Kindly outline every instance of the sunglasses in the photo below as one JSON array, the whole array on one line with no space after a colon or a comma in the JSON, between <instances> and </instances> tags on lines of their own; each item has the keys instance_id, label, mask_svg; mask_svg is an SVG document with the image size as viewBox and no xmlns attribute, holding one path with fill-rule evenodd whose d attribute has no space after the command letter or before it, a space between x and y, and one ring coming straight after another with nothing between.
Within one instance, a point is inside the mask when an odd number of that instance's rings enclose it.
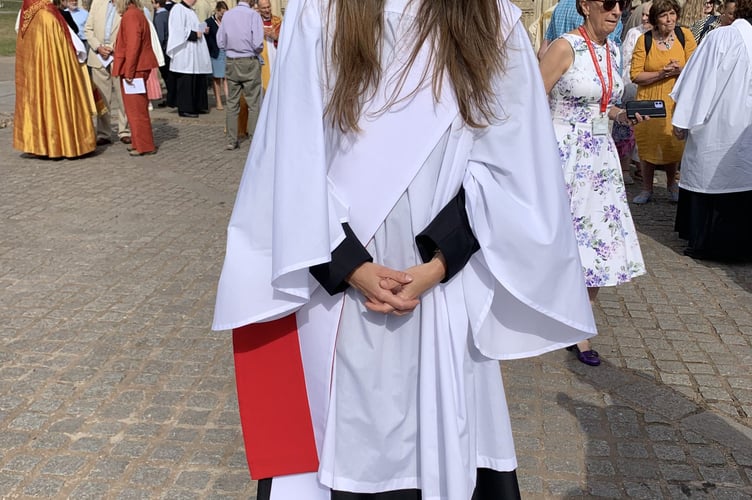
<instances>
[{"instance_id":1,"label":"sunglasses","mask_svg":"<svg viewBox=\"0 0 752 500\"><path fill-rule=\"evenodd\" d=\"M624 11L628 0L588 0L597 2L602 3L603 7L605 11L612 11L618 3L620 10Z\"/></svg>"}]
</instances>

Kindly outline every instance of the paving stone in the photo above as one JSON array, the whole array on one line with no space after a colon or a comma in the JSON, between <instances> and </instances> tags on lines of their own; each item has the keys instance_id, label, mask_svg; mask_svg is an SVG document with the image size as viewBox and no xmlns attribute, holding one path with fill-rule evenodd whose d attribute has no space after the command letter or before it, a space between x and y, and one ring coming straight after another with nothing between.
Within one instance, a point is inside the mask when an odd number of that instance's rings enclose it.
<instances>
[{"instance_id":1,"label":"paving stone","mask_svg":"<svg viewBox=\"0 0 752 500\"><path fill-rule=\"evenodd\" d=\"M172 489L169 489L164 492L160 498L163 500L198 500L204 497L202 494L176 488Z\"/></svg>"},{"instance_id":2,"label":"paving stone","mask_svg":"<svg viewBox=\"0 0 752 500\"><path fill-rule=\"evenodd\" d=\"M74 451L91 452L97 452L103 449L109 445L109 442L105 439L101 438L87 437L83 437L71 443L70 450Z\"/></svg>"},{"instance_id":3,"label":"paving stone","mask_svg":"<svg viewBox=\"0 0 752 500\"><path fill-rule=\"evenodd\" d=\"M23 489L23 493L28 496L31 497L52 498L57 496L64 484L64 481L60 479L42 476L32 479Z\"/></svg>"},{"instance_id":4,"label":"paving stone","mask_svg":"<svg viewBox=\"0 0 752 500\"><path fill-rule=\"evenodd\" d=\"M654 500L663 499L664 497L659 483L654 481L651 482L647 481L638 482L626 481L624 483L624 488L626 495L630 498L649 500Z\"/></svg>"},{"instance_id":5,"label":"paving stone","mask_svg":"<svg viewBox=\"0 0 752 500\"><path fill-rule=\"evenodd\" d=\"M188 465L218 466L222 461L224 454L222 450L216 449L201 449L194 452L188 461Z\"/></svg>"},{"instance_id":6,"label":"paving stone","mask_svg":"<svg viewBox=\"0 0 752 500\"><path fill-rule=\"evenodd\" d=\"M729 484L744 485L745 482L741 475L736 470L725 467L714 467L700 466L699 469L703 479L708 482L713 483L731 485Z\"/></svg>"},{"instance_id":7,"label":"paving stone","mask_svg":"<svg viewBox=\"0 0 752 500\"><path fill-rule=\"evenodd\" d=\"M128 441L122 441L115 446L112 451L112 456L120 456L132 458L137 458L142 456L147 450L149 443L142 441L126 440Z\"/></svg>"},{"instance_id":8,"label":"paving stone","mask_svg":"<svg viewBox=\"0 0 752 500\"><path fill-rule=\"evenodd\" d=\"M185 448L181 446L172 444L160 444L162 445L157 445L151 455L152 460L163 460L173 462L178 462L185 456L186 452Z\"/></svg>"},{"instance_id":9,"label":"paving stone","mask_svg":"<svg viewBox=\"0 0 752 500\"><path fill-rule=\"evenodd\" d=\"M682 464L659 463L661 474L667 481L681 481L685 482L690 481L696 481L700 479L691 466Z\"/></svg>"},{"instance_id":10,"label":"paving stone","mask_svg":"<svg viewBox=\"0 0 752 500\"><path fill-rule=\"evenodd\" d=\"M149 466L144 465L136 468L131 476L130 481L132 483L148 487L156 487L164 484L167 480L171 473L170 468Z\"/></svg>"},{"instance_id":11,"label":"paving stone","mask_svg":"<svg viewBox=\"0 0 752 500\"><path fill-rule=\"evenodd\" d=\"M718 448L707 446L692 446L690 449L690 456L698 463L704 465L717 465L726 463L726 457Z\"/></svg>"},{"instance_id":12,"label":"paving stone","mask_svg":"<svg viewBox=\"0 0 752 500\"><path fill-rule=\"evenodd\" d=\"M616 471L614 466L609 460L599 459L594 459L592 458L587 460L586 464L586 468L588 475L609 476L616 476Z\"/></svg>"},{"instance_id":13,"label":"paving stone","mask_svg":"<svg viewBox=\"0 0 752 500\"><path fill-rule=\"evenodd\" d=\"M29 472L39 463L41 459L39 456L23 455L17 455L3 465L2 469L3 471L24 472Z\"/></svg>"},{"instance_id":14,"label":"paving stone","mask_svg":"<svg viewBox=\"0 0 752 500\"><path fill-rule=\"evenodd\" d=\"M623 498L624 494L620 487L618 485L611 483L606 483L591 481L588 485L589 494L594 497L603 498Z\"/></svg>"},{"instance_id":15,"label":"paving stone","mask_svg":"<svg viewBox=\"0 0 752 500\"><path fill-rule=\"evenodd\" d=\"M69 476L73 475L81 469L85 463L85 459L79 456L62 456L52 457L42 468L40 473L45 474L64 476Z\"/></svg>"},{"instance_id":16,"label":"paving stone","mask_svg":"<svg viewBox=\"0 0 752 500\"><path fill-rule=\"evenodd\" d=\"M102 500L107 499L111 488L111 484L100 482L101 483L93 482L81 482L72 492L70 496L78 500Z\"/></svg>"},{"instance_id":17,"label":"paving stone","mask_svg":"<svg viewBox=\"0 0 752 500\"><path fill-rule=\"evenodd\" d=\"M175 483L177 486L196 491L205 489L211 480L211 474L204 471L182 471L179 475Z\"/></svg>"}]
</instances>

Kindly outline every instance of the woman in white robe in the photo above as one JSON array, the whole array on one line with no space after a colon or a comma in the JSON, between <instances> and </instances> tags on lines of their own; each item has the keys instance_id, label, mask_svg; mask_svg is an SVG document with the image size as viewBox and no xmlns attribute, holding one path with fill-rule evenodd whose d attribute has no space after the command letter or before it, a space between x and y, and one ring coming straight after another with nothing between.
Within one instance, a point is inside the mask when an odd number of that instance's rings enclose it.
<instances>
[{"instance_id":1,"label":"woman in white robe","mask_svg":"<svg viewBox=\"0 0 752 500\"><path fill-rule=\"evenodd\" d=\"M685 68L670 95L677 102L672 121L676 137L686 138L679 185L680 193L675 226L680 238L689 240L684 254L696 258L727 259L752 258L752 228L748 217L752 210L752 0L737 0L736 19L731 26L716 29L709 32Z\"/></svg>"},{"instance_id":2,"label":"woman in white robe","mask_svg":"<svg viewBox=\"0 0 752 500\"><path fill-rule=\"evenodd\" d=\"M260 500L363 498L486 500L518 497L511 429L497 360L533 356L570 345L596 333L584 283L549 111L536 60L516 7L504 0L499 1L499 33L504 45L503 71L492 79L494 121L485 127L468 127L446 72L438 100L433 95L428 47L422 47L406 71L421 1L393 0L383 2L381 41L382 74L373 93L361 103L357 132L343 132L326 118L325 109L333 87L330 44L334 27L327 2L300 0L288 3L272 85L265 100L229 226L227 252L219 285L213 329L233 329L239 404L249 466L259 485ZM411 289L427 290L415 299ZM367 268L370 285L360 279Z\"/></svg>"}]
</instances>

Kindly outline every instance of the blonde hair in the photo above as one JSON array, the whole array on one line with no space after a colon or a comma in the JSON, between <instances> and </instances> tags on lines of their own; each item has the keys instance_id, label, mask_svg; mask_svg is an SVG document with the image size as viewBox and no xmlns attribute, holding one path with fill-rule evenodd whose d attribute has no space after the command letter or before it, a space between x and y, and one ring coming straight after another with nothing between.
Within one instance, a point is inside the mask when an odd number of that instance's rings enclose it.
<instances>
[{"instance_id":1,"label":"blonde hair","mask_svg":"<svg viewBox=\"0 0 752 500\"><path fill-rule=\"evenodd\" d=\"M705 0L687 0L682 7L681 15L678 17L677 24L681 26L688 27L704 17L703 11Z\"/></svg>"},{"instance_id":2,"label":"blonde hair","mask_svg":"<svg viewBox=\"0 0 752 500\"><path fill-rule=\"evenodd\" d=\"M143 8L141 0L114 0L114 4L117 12L121 15L126 11L129 5L133 4L138 8L142 10Z\"/></svg>"},{"instance_id":3,"label":"blonde hair","mask_svg":"<svg viewBox=\"0 0 752 500\"><path fill-rule=\"evenodd\" d=\"M505 50L501 32L501 16L497 0L412 0L420 2L415 22L415 42L397 84L398 92L404 83L407 74L425 43L429 48L429 66L433 66L433 73L424 77L430 79L435 101L441 98L444 75L448 75L463 119L469 126L479 128L486 126L494 119L497 100L492 84L492 79L504 70ZM334 83L331 97L326 107L326 117L343 132L358 131L363 103L372 97L382 78L380 54L381 38L384 27L384 7L386 0L330 0L330 16L334 15L335 28L332 40L330 57L334 70ZM396 102L396 92L387 104L387 108Z\"/></svg>"}]
</instances>

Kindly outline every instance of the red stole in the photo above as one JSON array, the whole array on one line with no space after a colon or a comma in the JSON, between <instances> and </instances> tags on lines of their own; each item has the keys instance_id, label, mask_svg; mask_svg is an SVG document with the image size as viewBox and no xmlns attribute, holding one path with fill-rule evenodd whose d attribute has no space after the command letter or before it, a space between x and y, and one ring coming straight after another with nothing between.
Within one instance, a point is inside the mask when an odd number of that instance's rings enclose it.
<instances>
[{"instance_id":1,"label":"red stole","mask_svg":"<svg viewBox=\"0 0 752 500\"><path fill-rule=\"evenodd\" d=\"M319 464L307 395L295 314L274 321L247 325L233 330L233 346L239 409L248 465L253 479L260 479L283 475L317 471Z\"/></svg>"}]
</instances>

